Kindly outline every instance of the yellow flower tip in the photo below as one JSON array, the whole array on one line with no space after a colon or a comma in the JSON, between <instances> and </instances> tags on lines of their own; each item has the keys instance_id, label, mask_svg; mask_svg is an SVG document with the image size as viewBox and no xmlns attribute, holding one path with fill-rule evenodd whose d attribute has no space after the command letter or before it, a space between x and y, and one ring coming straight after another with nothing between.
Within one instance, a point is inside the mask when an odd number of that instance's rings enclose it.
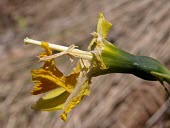
<instances>
[{"instance_id":1,"label":"yellow flower tip","mask_svg":"<svg viewBox=\"0 0 170 128\"><path fill-rule=\"evenodd\" d=\"M101 11L98 15L98 19L103 18L104 18L104 16L102 12Z\"/></svg>"},{"instance_id":2,"label":"yellow flower tip","mask_svg":"<svg viewBox=\"0 0 170 128\"><path fill-rule=\"evenodd\" d=\"M61 116L60 114L60 117L65 123L67 119L67 113L64 112Z\"/></svg>"},{"instance_id":3,"label":"yellow flower tip","mask_svg":"<svg viewBox=\"0 0 170 128\"><path fill-rule=\"evenodd\" d=\"M99 13L97 27L97 33L101 34L103 37L104 38L106 39L107 37L108 32L109 32L112 26L112 24L108 21L106 20L103 14L104 13Z\"/></svg>"}]
</instances>

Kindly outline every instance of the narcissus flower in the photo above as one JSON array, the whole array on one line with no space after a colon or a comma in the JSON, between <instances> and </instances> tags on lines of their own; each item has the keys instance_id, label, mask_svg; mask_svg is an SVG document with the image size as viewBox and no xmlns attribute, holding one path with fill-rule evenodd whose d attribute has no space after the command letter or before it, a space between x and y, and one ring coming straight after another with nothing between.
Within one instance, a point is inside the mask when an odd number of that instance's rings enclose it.
<instances>
[{"instance_id":1,"label":"narcissus flower","mask_svg":"<svg viewBox=\"0 0 170 128\"><path fill-rule=\"evenodd\" d=\"M104 17L102 13L99 13L97 28L97 31L92 33L93 38L88 48L88 51L83 51L75 48L77 47L73 45L66 47L52 44L44 42L37 41L27 38L23 41L28 44L33 44L40 45L46 50L38 56L44 64L40 69L32 70L32 81L36 84L31 92L34 95L49 92L37 101L37 103L31 107L37 110L48 111L53 111L62 110L61 119L66 120L67 118L67 114L76 106L82 101L83 97L89 95L90 91L90 86L92 77L93 77L110 73L129 73L146 80L160 81L162 85L164 80L170 84L170 73L168 69L164 67L161 63L154 59L149 57L143 56L136 56L126 52L118 48L108 41L107 40L107 35L112 26ZM69 75L65 76L56 66L54 59L63 55L68 55L72 60L75 56L79 58L77 65L72 71ZM50 49L61 51L59 53L52 55L52 50Z\"/></svg>"},{"instance_id":2,"label":"narcissus flower","mask_svg":"<svg viewBox=\"0 0 170 128\"><path fill-rule=\"evenodd\" d=\"M66 120L67 113L80 102L84 95L88 95L90 91L90 87L89 86L91 79L90 73L89 75L88 72L89 64L82 60L79 60L78 64L68 76L64 76L63 74L56 66L54 59L46 59L48 60L44 60L44 64L40 69L31 71L32 75L32 79L36 84L33 89L31 93L35 95L49 91L46 95L39 99L37 103L33 106L32 106L34 109L46 111L53 111L62 109L64 110L62 115L61 116L62 120ZM40 58L52 55L52 52L48 45L48 43L42 42L41 45L45 50L45 52L40 54L39 56ZM67 51L66 54L69 54L69 51Z\"/></svg>"}]
</instances>

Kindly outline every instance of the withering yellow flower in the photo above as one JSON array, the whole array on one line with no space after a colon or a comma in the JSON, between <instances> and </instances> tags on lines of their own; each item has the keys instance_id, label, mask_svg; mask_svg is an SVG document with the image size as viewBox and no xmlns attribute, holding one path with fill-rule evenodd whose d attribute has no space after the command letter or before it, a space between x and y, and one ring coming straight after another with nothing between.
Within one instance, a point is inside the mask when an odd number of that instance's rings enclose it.
<instances>
[{"instance_id":1,"label":"withering yellow flower","mask_svg":"<svg viewBox=\"0 0 170 128\"><path fill-rule=\"evenodd\" d=\"M40 60L44 61L44 64L40 69L31 71L32 75L32 81L36 84L31 92L34 95L43 93L48 92L46 95L39 99L35 105L31 107L38 110L49 111L53 111L62 109L63 111L61 118L65 121L67 117L67 113L69 113L76 105L80 103L84 96L89 95L90 91L91 78L96 71L99 70L107 69L101 57L101 53L104 47L102 40L105 39L112 25L107 21L105 19L102 13L100 13L97 28L97 32L93 32L92 34L94 38L90 44L88 49L91 51L87 52L87 50L84 55L77 55L81 52L79 51L75 52L75 46L73 45L68 48L68 49L61 52L57 54L53 55L48 43L44 42L41 42L41 46L46 50L38 56ZM63 74L56 66L54 58L55 58L62 55L66 55L78 57L80 58L78 62L76 67L73 70L68 76L64 76Z\"/></svg>"},{"instance_id":2,"label":"withering yellow flower","mask_svg":"<svg viewBox=\"0 0 170 128\"><path fill-rule=\"evenodd\" d=\"M64 120L66 120L67 113L81 101L84 95L88 95L90 91L90 87L89 86L91 79L90 73L89 75L88 73L88 69L90 65L86 65L88 63L83 60L79 60L78 64L68 76L64 76L62 72L56 67L55 61L53 58L51 59L44 60L44 65L38 70L33 70L31 71L32 75L32 79L36 84L33 89L32 94L38 94L46 92L52 90L52 91L48 93L37 102L33 107L34 109L47 111L64 109L64 111L61 117ZM48 45L48 43L42 42L42 46L45 50L45 52L39 55L40 58L45 57L52 55L52 52Z\"/></svg>"},{"instance_id":3,"label":"withering yellow flower","mask_svg":"<svg viewBox=\"0 0 170 128\"><path fill-rule=\"evenodd\" d=\"M46 50L38 56L44 64L40 69L31 71L32 75L32 81L36 84L31 92L34 95L43 93L48 92L48 93L37 101L32 107L37 110L50 111L62 110L61 119L66 120L67 118L67 114L76 106L82 101L83 97L89 95L90 91L90 86L92 77L110 73L127 73L132 74L146 80L159 81L163 84L163 81L170 83L170 74L169 70L164 67L161 63L154 59L149 57L143 56L136 56L126 52L118 48L108 41L107 40L107 35L112 26L104 17L102 13L99 13L97 28L96 32L91 33L94 37L91 42L88 48L88 51L82 51L78 49L73 45L66 47L52 44L45 42L41 42L33 40L26 38L24 43L29 43L33 44L40 45ZM63 74L56 66L54 59L63 55L68 55L72 58L73 57L78 57L79 59L76 67L72 71L69 75L65 76ZM62 52L52 55L51 49L57 50Z\"/></svg>"}]
</instances>

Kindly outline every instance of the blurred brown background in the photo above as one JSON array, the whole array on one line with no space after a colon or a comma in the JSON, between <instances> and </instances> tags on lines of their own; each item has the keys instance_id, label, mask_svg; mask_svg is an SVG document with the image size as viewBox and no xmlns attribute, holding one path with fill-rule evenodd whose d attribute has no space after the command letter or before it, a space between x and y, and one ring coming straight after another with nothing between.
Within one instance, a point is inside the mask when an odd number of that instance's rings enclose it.
<instances>
[{"instance_id":1,"label":"blurred brown background","mask_svg":"<svg viewBox=\"0 0 170 128\"><path fill-rule=\"evenodd\" d=\"M111 74L94 78L91 87L91 92L90 96L85 98L82 103L75 108L69 115L67 123L63 123L59 117L60 112L38 112L31 109L31 106L40 96L32 96L29 92L32 88L30 69L36 68L41 65L36 57L42 49L37 46L27 45L23 44L23 38L28 37L35 39L47 41L54 43L68 46L72 44L78 45L82 49L86 49L92 37L90 33L96 30L96 26L98 13L102 11L107 19L113 24L113 26L108 39L120 48L133 54L150 56L157 59L170 68L170 0L80 0L0 0L0 76L0 127L3 128L170 128L170 110L168 107L167 96L162 86L157 82L148 82L131 75L117 74ZM70 63L67 57L57 59L57 64L63 72L71 68Z\"/></svg>"}]
</instances>

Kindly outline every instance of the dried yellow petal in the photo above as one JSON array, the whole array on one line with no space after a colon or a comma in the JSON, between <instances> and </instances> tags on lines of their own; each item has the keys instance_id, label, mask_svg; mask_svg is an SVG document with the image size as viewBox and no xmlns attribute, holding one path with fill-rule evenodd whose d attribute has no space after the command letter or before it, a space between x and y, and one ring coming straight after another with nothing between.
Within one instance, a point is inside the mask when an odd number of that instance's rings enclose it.
<instances>
[{"instance_id":1,"label":"dried yellow petal","mask_svg":"<svg viewBox=\"0 0 170 128\"><path fill-rule=\"evenodd\" d=\"M67 114L76 106L80 103L85 95L89 95L90 91L90 86L88 86L92 83L91 82L90 80L86 80L79 90L75 92L72 92L74 93L70 95L73 95L64 108L64 110L61 116L60 116L63 121L66 121L67 117Z\"/></svg>"},{"instance_id":2,"label":"dried yellow petal","mask_svg":"<svg viewBox=\"0 0 170 128\"><path fill-rule=\"evenodd\" d=\"M65 89L61 88L57 88L57 89L51 91L37 101L35 105L32 106L33 109L45 111L54 111L63 109L64 104L66 100L70 94L71 93L66 92Z\"/></svg>"},{"instance_id":3,"label":"dried yellow petal","mask_svg":"<svg viewBox=\"0 0 170 128\"><path fill-rule=\"evenodd\" d=\"M112 26L112 24L105 19L103 14L101 13L99 13L97 27L97 33L101 34L103 37L104 38L106 39L107 37L107 35L110 30Z\"/></svg>"}]
</instances>

